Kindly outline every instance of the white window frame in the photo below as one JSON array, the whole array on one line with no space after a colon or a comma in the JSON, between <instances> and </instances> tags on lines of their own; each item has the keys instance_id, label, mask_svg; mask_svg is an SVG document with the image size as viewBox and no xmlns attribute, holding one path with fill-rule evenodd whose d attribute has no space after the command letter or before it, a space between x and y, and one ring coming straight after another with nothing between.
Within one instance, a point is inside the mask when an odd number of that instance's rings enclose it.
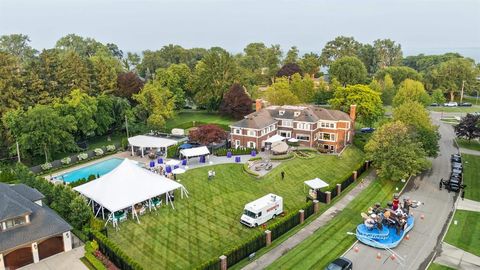
<instances>
[{"instance_id":1,"label":"white window frame","mask_svg":"<svg viewBox=\"0 0 480 270\"><path fill-rule=\"evenodd\" d=\"M305 141L309 142L311 138L312 137L308 134L296 134L296 138L295 136L296 139L301 141ZM310 138L307 140L298 138L300 137L298 136L304 136Z\"/></svg>"},{"instance_id":2,"label":"white window frame","mask_svg":"<svg viewBox=\"0 0 480 270\"><path fill-rule=\"evenodd\" d=\"M241 129L235 128L234 130L234 134L239 135L241 134Z\"/></svg>"},{"instance_id":3,"label":"white window frame","mask_svg":"<svg viewBox=\"0 0 480 270\"><path fill-rule=\"evenodd\" d=\"M318 140L322 141L331 142L336 142L337 137L336 134L336 133L320 132L318 138ZM330 139L326 140L328 139L324 139L324 134L329 134L330 136ZM331 139L332 138L333 136L333 139Z\"/></svg>"},{"instance_id":4,"label":"white window frame","mask_svg":"<svg viewBox=\"0 0 480 270\"><path fill-rule=\"evenodd\" d=\"M241 144L240 140L235 140L235 148L237 148L241 146Z\"/></svg>"},{"instance_id":5,"label":"white window frame","mask_svg":"<svg viewBox=\"0 0 480 270\"><path fill-rule=\"evenodd\" d=\"M256 143L251 141L248 141L246 147L249 148L256 148ZM252 145L254 146L251 146Z\"/></svg>"},{"instance_id":6,"label":"white window frame","mask_svg":"<svg viewBox=\"0 0 480 270\"><path fill-rule=\"evenodd\" d=\"M257 134L255 130L247 130L247 136L252 137L257 137ZM253 134L254 135L251 134L252 132Z\"/></svg>"},{"instance_id":7,"label":"white window frame","mask_svg":"<svg viewBox=\"0 0 480 270\"><path fill-rule=\"evenodd\" d=\"M319 121L317 125L321 128L328 129L336 129L337 127L337 122L331 121Z\"/></svg>"}]
</instances>

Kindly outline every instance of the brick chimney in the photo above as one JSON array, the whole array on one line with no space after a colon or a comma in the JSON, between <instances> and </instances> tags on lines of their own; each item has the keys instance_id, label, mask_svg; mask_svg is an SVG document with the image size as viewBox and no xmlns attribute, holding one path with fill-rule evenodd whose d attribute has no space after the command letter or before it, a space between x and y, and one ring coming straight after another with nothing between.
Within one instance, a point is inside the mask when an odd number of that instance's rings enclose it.
<instances>
[{"instance_id":1,"label":"brick chimney","mask_svg":"<svg viewBox=\"0 0 480 270\"><path fill-rule=\"evenodd\" d=\"M358 105L353 104L351 105L350 106L350 118L353 120L351 121L355 121L356 117L356 106Z\"/></svg>"},{"instance_id":2,"label":"brick chimney","mask_svg":"<svg viewBox=\"0 0 480 270\"><path fill-rule=\"evenodd\" d=\"M261 99L256 99L255 106L255 111L257 112L261 110L263 106L263 100Z\"/></svg>"}]
</instances>

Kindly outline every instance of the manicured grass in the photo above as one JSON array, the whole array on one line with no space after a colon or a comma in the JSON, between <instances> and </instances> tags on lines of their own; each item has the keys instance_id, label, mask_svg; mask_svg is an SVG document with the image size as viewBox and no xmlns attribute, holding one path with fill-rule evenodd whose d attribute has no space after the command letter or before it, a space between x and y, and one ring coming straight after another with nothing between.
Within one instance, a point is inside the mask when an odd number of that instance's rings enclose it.
<instances>
[{"instance_id":1,"label":"manicured grass","mask_svg":"<svg viewBox=\"0 0 480 270\"><path fill-rule=\"evenodd\" d=\"M470 107L447 107L441 106L435 107L429 106L428 109L432 111L439 112L452 112L471 113L480 111L480 106L476 105L474 105Z\"/></svg>"},{"instance_id":2,"label":"manicured grass","mask_svg":"<svg viewBox=\"0 0 480 270\"><path fill-rule=\"evenodd\" d=\"M463 148L480 151L480 142L477 140L473 140L469 141L465 139L463 139L457 138L456 140L458 144L461 148Z\"/></svg>"},{"instance_id":3,"label":"manicured grass","mask_svg":"<svg viewBox=\"0 0 480 270\"><path fill-rule=\"evenodd\" d=\"M463 210L457 210L454 216L444 241L459 248L476 255L480 257L480 212L476 212ZM457 221L457 225L454 224L455 219Z\"/></svg>"},{"instance_id":4,"label":"manicured grass","mask_svg":"<svg viewBox=\"0 0 480 270\"><path fill-rule=\"evenodd\" d=\"M480 167L480 156L470 155L466 154L462 154L463 163L464 167L464 184L468 186L465 189L465 198L477 201L480 201L480 181L479 177Z\"/></svg>"},{"instance_id":5,"label":"manicured grass","mask_svg":"<svg viewBox=\"0 0 480 270\"><path fill-rule=\"evenodd\" d=\"M146 269L192 269L206 261L219 256L229 249L237 245L262 228L253 229L247 228L239 223L243 207L246 203L271 192L284 197L284 207L287 212L295 211L305 205L306 190L304 193L303 181L317 177L325 180L333 186L349 176L354 168L358 167L362 161L362 152L356 148L350 147L344 152L341 158L334 156L319 155L311 159L303 159L297 158L284 162L263 178L254 178L243 172L242 165L233 164L219 165L189 170L179 177L190 193L190 198L181 200L178 193L175 202L175 210L165 207L156 212L140 217L141 224L137 224L130 220L121 224L119 232L109 229L109 236L126 252ZM213 168L216 172L216 178L211 181L207 181L207 172ZM280 180L280 171L286 171L285 180Z\"/></svg>"},{"instance_id":6,"label":"manicured grass","mask_svg":"<svg viewBox=\"0 0 480 270\"><path fill-rule=\"evenodd\" d=\"M454 270L454 268L453 268L439 264L433 263L428 267L428 270Z\"/></svg>"},{"instance_id":7,"label":"manicured grass","mask_svg":"<svg viewBox=\"0 0 480 270\"><path fill-rule=\"evenodd\" d=\"M235 120L228 117L222 116L217 113L202 111L182 111L172 118L167 121L166 126L166 131L170 132L172 128L180 128L187 129L193 126L197 126L203 124L217 124L226 129L227 129L229 124L233 123Z\"/></svg>"},{"instance_id":8,"label":"manicured grass","mask_svg":"<svg viewBox=\"0 0 480 270\"><path fill-rule=\"evenodd\" d=\"M360 213L365 211L376 202L381 202L383 204L392 199L396 187L401 188L402 183L388 181L374 180L374 182L365 190L351 202L347 206L342 212L308 238L268 267L267 269L322 269L336 258L340 256L355 242L356 238L345 233L349 231L355 231L356 226L363 221L362 220Z\"/></svg>"}]
</instances>

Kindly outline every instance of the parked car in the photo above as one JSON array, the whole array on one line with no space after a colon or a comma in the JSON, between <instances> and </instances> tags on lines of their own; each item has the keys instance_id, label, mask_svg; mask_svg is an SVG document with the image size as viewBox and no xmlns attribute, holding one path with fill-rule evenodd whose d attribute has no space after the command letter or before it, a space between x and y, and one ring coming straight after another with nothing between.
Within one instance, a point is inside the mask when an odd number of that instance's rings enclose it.
<instances>
[{"instance_id":1,"label":"parked car","mask_svg":"<svg viewBox=\"0 0 480 270\"><path fill-rule=\"evenodd\" d=\"M375 130L375 128L369 127L364 127L366 128L361 128L360 132L363 133L373 133Z\"/></svg>"},{"instance_id":2,"label":"parked car","mask_svg":"<svg viewBox=\"0 0 480 270\"><path fill-rule=\"evenodd\" d=\"M449 107L457 107L458 105L458 103L456 102L447 102L449 103L444 103L444 106Z\"/></svg>"},{"instance_id":3,"label":"parked car","mask_svg":"<svg viewBox=\"0 0 480 270\"><path fill-rule=\"evenodd\" d=\"M465 107L471 107L472 105L472 103L466 102L461 102L463 103L459 103L458 106Z\"/></svg>"},{"instance_id":4,"label":"parked car","mask_svg":"<svg viewBox=\"0 0 480 270\"><path fill-rule=\"evenodd\" d=\"M458 154L452 154L451 159L452 162L461 163L461 156Z\"/></svg>"},{"instance_id":5,"label":"parked car","mask_svg":"<svg viewBox=\"0 0 480 270\"><path fill-rule=\"evenodd\" d=\"M329 264L325 269L326 270L352 270L353 268L353 262L348 259L344 257L339 257Z\"/></svg>"},{"instance_id":6,"label":"parked car","mask_svg":"<svg viewBox=\"0 0 480 270\"><path fill-rule=\"evenodd\" d=\"M431 103L430 106L435 107L440 106L440 104L436 103Z\"/></svg>"}]
</instances>

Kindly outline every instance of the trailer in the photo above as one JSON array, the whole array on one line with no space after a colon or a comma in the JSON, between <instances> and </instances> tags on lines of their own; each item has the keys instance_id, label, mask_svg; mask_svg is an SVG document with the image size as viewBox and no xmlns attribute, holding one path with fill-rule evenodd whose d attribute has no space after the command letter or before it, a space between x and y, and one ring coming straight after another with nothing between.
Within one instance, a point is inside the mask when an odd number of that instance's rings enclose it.
<instances>
[{"instance_id":1,"label":"trailer","mask_svg":"<svg viewBox=\"0 0 480 270\"><path fill-rule=\"evenodd\" d=\"M246 204L242 215L240 221L243 224L249 227L256 227L279 215L283 212L283 198L277 195L270 193L256 200Z\"/></svg>"}]
</instances>

